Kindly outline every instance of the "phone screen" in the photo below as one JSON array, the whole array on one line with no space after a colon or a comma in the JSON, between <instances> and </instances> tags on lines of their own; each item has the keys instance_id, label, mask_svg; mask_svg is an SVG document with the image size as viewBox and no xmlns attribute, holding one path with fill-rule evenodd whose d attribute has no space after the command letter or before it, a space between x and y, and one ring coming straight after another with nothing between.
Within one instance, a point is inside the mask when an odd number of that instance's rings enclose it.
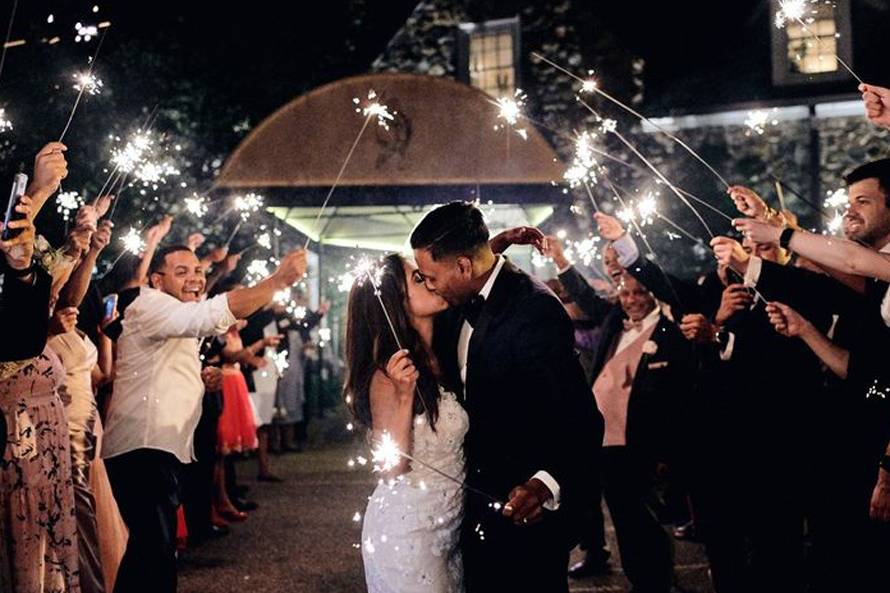
<instances>
[{"instance_id":1,"label":"phone screen","mask_svg":"<svg viewBox=\"0 0 890 593\"><path fill-rule=\"evenodd\" d=\"M14 210L18 204L19 200L24 194L27 184L28 176L22 173L19 173L15 175L10 196L5 213L2 235L2 240L8 240L15 237L21 233L23 229L14 229L10 230L6 228L10 222L24 218L24 215Z\"/></svg>"},{"instance_id":2,"label":"phone screen","mask_svg":"<svg viewBox=\"0 0 890 593\"><path fill-rule=\"evenodd\" d=\"M103 318L106 322L111 320L114 316L117 306L118 294L110 294L104 298L103 302L104 306L104 314Z\"/></svg>"}]
</instances>

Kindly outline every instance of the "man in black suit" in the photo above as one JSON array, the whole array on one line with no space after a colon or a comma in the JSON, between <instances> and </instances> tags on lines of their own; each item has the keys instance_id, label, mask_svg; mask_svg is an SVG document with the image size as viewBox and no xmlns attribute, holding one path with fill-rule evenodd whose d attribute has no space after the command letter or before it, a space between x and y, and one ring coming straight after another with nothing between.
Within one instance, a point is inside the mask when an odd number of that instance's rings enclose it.
<instances>
[{"instance_id":1,"label":"man in black suit","mask_svg":"<svg viewBox=\"0 0 890 593\"><path fill-rule=\"evenodd\" d=\"M627 273L619 277L618 304L600 299L581 274L562 257L558 243L550 241L545 252L552 257L560 269L559 278L568 293L586 305L585 310L594 322L601 324L603 333L594 360L593 392L605 420L602 477L603 492L615 526L623 567L636 592L666 592L671 589L673 578L672 542L669 535L660 524L654 512L656 468L661 464L674 465L678 442L671 435L684 416L685 401L694 389L691 348L673 322L662 314L653 295Z\"/></svg>"},{"instance_id":2,"label":"man in black suit","mask_svg":"<svg viewBox=\"0 0 890 593\"><path fill-rule=\"evenodd\" d=\"M566 592L568 554L575 542L573 526L596 476L603 423L594 405L573 349L574 337L571 321L557 298L543 284L516 268L504 257L495 255L488 244L489 234L481 212L471 203L453 202L429 212L412 233L411 242L425 284L454 306L436 321L434 341L442 371L464 387L462 396L471 422L466 438L467 480L471 486L507 502L501 510L482 497L468 494L463 525L462 547L468 593L487 593L500 590Z\"/></svg>"},{"instance_id":3,"label":"man in black suit","mask_svg":"<svg viewBox=\"0 0 890 593\"><path fill-rule=\"evenodd\" d=\"M869 517L869 507L875 497L882 498L890 504L886 488L882 489L881 477L889 477L876 467L885 456L888 446L888 406L884 398L868 396L874 385L886 385L885 354L890 343L890 334L881 318L879 306L887 291L887 283L865 278L843 277L845 285L827 274L808 269L780 266L757 257L749 257L738 249L724 249L728 262L767 298L788 305L808 321L831 315L834 320L829 336L833 344L847 353L849 361L841 378L829 369L824 376L825 388L815 403L820 409L817 419L823 435L833 436L814 441L815 458L820 459L812 490L816 495L811 525L815 573L814 591L831 591L846 587L862 591L882 590L886 585L875 550L887 549L888 528ZM848 203L842 226L845 237L880 252L890 251L890 159L880 159L853 169L844 177L848 187ZM737 203L744 214L761 219L767 208L762 199L749 189L739 187Z\"/></svg>"}]
</instances>

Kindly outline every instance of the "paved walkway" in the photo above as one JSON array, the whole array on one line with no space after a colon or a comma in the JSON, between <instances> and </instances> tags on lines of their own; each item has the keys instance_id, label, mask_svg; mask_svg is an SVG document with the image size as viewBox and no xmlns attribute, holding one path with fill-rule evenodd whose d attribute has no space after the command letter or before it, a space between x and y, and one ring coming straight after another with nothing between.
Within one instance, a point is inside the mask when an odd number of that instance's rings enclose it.
<instances>
[{"instance_id":1,"label":"paved walkway","mask_svg":"<svg viewBox=\"0 0 890 593\"><path fill-rule=\"evenodd\" d=\"M209 543L184 555L180 570L179 593L280 593L364 593L360 551L356 546L360 539L360 524L352 520L356 511L362 511L376 481L366 469L348 470L346 462L351 455L360 451L359 447L339 446L273 458L276 470L286 481L280 484L255 483L255 461L248 460L238 465L239 481L250 486L249 496L261 505L244 524L234 525L228 537ZM691 593L711 593L707 581L707 567L700 546L681 542L677 548L677 576L682 589ZM572 583L572 592L623 593L629 589L618 564L614 532L609 525L607 532L613 554L614 574L606 578L590 579Z\"/></svg>"}]
</instances>

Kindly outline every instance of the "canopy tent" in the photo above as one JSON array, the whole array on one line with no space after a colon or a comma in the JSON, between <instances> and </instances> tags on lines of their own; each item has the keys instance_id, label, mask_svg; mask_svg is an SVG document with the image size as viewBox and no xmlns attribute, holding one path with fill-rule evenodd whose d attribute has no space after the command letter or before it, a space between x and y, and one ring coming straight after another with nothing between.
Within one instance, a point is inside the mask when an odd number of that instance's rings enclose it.
<instances>
[{"instance_id":1,"label":"canopy tent","mask_svg":"<svg viewBox=\"0 0 890 593\"><path fill-rule=\"evenodd\" d=\"M402 247L414 224L429 206L455 199L478 199L488 215L492 230L523 224L541 224L565 196L554 182L561 179L564 168L550 145L535 129L521 120L514 126L504 125L494 100L479 89L446 78L396 73L380 73L347 78L323 86L293 100L268 117L250 133L228 159L215 184L216 190L262 190L270 212L321 244L391 250ZM326 212L316 225L316 216L365 120L360 110L372 89L394 117L384 128L372 120L357 144ZM516 131L522 127L526 140Z\"/></svg>"}]
</instances>

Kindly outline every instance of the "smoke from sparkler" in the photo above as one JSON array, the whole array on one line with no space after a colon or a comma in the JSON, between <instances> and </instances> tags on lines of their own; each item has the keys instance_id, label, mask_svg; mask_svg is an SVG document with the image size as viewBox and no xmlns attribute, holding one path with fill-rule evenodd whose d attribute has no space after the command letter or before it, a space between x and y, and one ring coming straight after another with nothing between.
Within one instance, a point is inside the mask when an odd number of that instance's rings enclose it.
<instances>
[{"instance_id":1,"label":"smoke from sparkler","mask_svg":"<svg viewBox=\"0 0 890 593\"><path fill-rule=\"evenodd\" d=\"M139 231L131 227L129 231L124 235L120 239L123 244L125 250L135 255L139 255L143 250L145 246L145 243Z\"/></svg>"}]
</instances>

